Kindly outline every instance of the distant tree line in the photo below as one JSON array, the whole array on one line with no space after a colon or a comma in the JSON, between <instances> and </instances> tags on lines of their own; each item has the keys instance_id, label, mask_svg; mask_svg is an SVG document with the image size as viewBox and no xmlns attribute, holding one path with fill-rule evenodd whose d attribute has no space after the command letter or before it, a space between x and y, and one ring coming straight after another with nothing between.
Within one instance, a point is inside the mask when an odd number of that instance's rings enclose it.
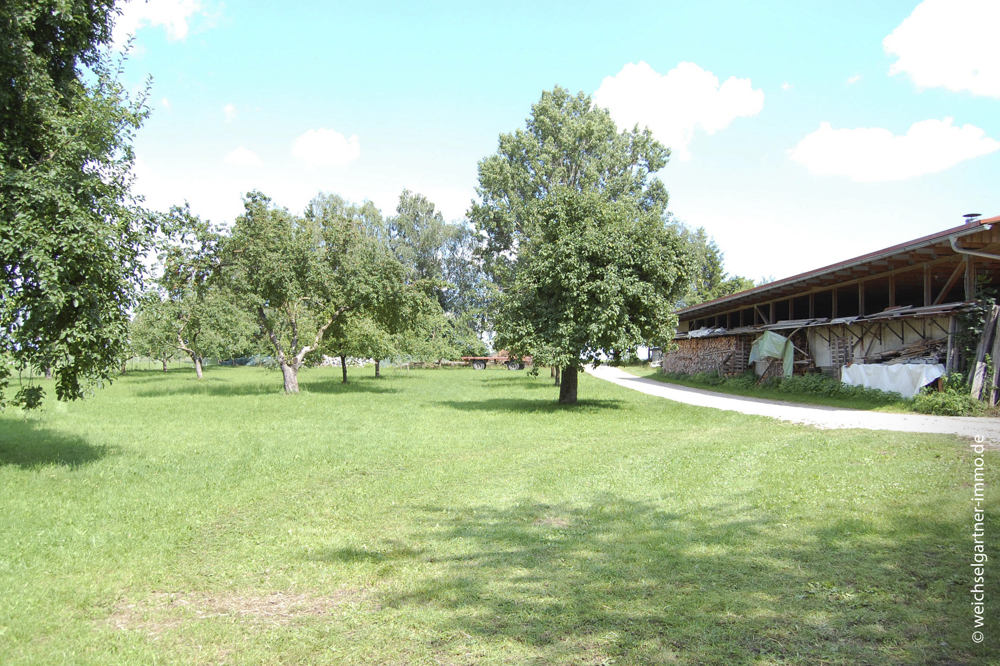
<instances>
[{"instance_id":1,"label":"distant tree line","mask_svg":"<svg viewBox=\"0 0 1000 666\"><path fill-rule=\"evenodd\" d=\"M483 342L485 277L476 254L476 235L467 225L448 223L425 196L403 190L395 215L386 217L371 203L353 204L336 195L322 194L313 199L301 216L275 206L259 191L245 196L244 211L230 229L201 220L185 203L160 216L157 248L161 274L140 301L132 325L132 352L163 361L178 356L189 357L200 379L205 358L224 359L261 354L271 355L283 374L285 392L298 392L298 370L327 356L339 357L347 382L347 358L404 358L428 362L487 353Z\"/></svg>"}]
</instances>

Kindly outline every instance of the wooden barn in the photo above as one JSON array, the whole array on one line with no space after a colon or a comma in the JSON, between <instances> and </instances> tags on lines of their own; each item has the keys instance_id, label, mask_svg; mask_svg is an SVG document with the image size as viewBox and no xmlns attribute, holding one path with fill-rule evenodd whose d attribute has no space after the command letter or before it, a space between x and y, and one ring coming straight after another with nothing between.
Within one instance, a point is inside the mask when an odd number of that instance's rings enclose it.
<instances>
[{"instance_id":1,"label":"wooden barn","mask_svg":"<svg viewBox=\"0 0 1000 666\"><path fill-rule=\"evenodd\" d=\"M797 374L820 371L842 378L848 366L932 365L945 372L985 367L983 357L996 347L994 358L1000 355L1000 335L995 335L996 314L990 315L973 359L959 354L960 315L976 307L978 290L984 287L1000 290L1000 216L984 219L967 215L967 223L888 248L677 311L679 325L673 348L662 357L663 372L740 374L753 365L758 374ZM793 369L774 357L751 362L751 347L769 331L791 340ZM888 368L872 367L871 373L886 373ZM907 367L908 372L923 372L921 368Z\"/></svg>"}]
</instances>

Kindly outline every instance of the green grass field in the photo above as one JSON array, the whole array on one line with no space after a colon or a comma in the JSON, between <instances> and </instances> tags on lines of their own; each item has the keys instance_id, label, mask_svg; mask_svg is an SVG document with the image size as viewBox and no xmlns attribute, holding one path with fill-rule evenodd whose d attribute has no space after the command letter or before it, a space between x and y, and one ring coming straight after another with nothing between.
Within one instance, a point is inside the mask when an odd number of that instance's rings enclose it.
<instances>
[{"instance_id":1,"label":"green grass field","mask_svg":"<svg viewBox=\"0 0 1000 666\"><path fill-rule=\"evenodd\" d=\"M301 395L282 396L280 374L257 369L210 368L200 383L189 372L135 372L81 403L47 405L42 414L0 416L0 664L37 664L989 664L1000 654L1000 564L990 563L987 641L973 645L970 594L972 456L968 443L946 437L811 429L759 418L679 405L582 376L577 407L557 407L549 378L502 370L389 371L377 382L367 370L352 370L352 384L339 384L339 369L303 371ZM990 556L1000 557L999 454L987 453Z\"/></svg>"}]
</instances>

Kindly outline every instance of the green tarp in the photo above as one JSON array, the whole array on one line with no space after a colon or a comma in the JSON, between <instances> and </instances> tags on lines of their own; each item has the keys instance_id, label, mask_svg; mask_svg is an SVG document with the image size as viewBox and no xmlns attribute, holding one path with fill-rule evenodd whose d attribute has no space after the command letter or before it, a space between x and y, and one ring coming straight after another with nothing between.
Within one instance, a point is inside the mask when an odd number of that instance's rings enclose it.
<instances>
[{"instance_id":1,"label":"green tarp","mask_svg":"<svg viewBox=\"0 0 1000 666\"><path fill-rule=\"evenodd\" d=\"M749 359L750 363L768 358L774 358L781 359L783 364L783 374L785 378L791 377L793 372L794 352L794 347L789 339L771 331L767 331L759 338L753 342Z\"/></svg>"}]
</instances>

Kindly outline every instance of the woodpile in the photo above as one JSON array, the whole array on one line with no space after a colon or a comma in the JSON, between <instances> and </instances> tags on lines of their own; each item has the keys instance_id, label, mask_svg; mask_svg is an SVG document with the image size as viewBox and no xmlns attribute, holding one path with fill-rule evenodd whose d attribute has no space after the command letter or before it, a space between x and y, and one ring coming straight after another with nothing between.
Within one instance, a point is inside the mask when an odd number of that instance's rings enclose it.
<instances>
[{"instance_id":1,"label":"woodpile","mask_svg":"<svg viewBox=\"0 0 1000 666\"><path fill-rule=\"evenodd\" d=\"M703 372L726 372L736 350L738 336L716 336L718 337L695 338L677 340L678 350L664 355L662 359L662 373L674 373L693 374Z\"/></svg>"},{"instance_id":2,"label":"woodpile","mask_svg":"<svg viewBox=\"0 0 1000 666\"><path fill-rule=\"evenodd\" d=\"M897 349L884 351L872 354L857 361L862 363L873 364L883 363L888 364L911 363L918 359L927 362L938 363L943 356L948 340L921 340Z\"/></svg>"}]
</instances>

